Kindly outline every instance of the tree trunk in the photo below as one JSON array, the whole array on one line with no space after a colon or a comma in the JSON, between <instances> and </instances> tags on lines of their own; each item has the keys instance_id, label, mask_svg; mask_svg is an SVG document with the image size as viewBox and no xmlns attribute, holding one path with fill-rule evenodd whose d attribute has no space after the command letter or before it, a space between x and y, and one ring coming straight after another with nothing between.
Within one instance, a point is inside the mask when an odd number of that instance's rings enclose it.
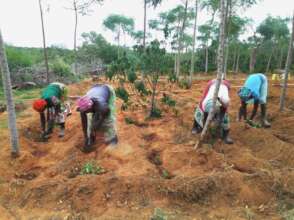
<instances>
[{"instance_id":1,"label":"tree trunk","mask_svg":"<svg viewBox=\"0 0 294 220\"><path fill-rule=\"evenodd\" d=\"M207 119L201 134L198 142L195 146L195 149L201 146L207 131L209 125L211 121L215 111L216 102L223 75L224 59L224 54L225 34L225 28L226 24L225 19L225 1L227 0L221 0L220 3L221 4L220 11L221 11L220 16L220 26L219 43L217 59L218 63L217 72L217 79L216 86L213 97L213 101L211 111L210 111Z\"/></svg>"},{"instance_id":2,"label":"tree trunk","mask_svg":"<svg viewBox=\"0 0 294 220\"><path fill-rule=\"evenodd\" d=\"M143 43L143 47L145 51L146 41L146 27L147 23L146 25L147 21L147 0L144 0L144 28Z\"/></svg>"},{"instance_id":3,"label":"tree trunk","mask_svg":"<svg viewBox=\"0 0 294 220\"><path fill-rule=\"evenodd\" d=\"M281 44L280 48L281 48L280 52L280 56L279 60L278 69L281 69L282 68L283 60L283 49Z\"/></svg>"},{"instance_id":4,"label":"tree trunk","mask_svg":"<svg viewBox=\"0 0 294 220\"><path fill-rule=\"evenodd\" d=\"M252 48L250 56L249 72L252 73L253 73L254 69L255 69L256 59L257 51L257 47L253 47L255 48Z\"/></svg>"},{"instance_id":5,"label":"tree trunk","mask_svg":"<svg viewBox=\"0 0 294 220\"><path fill-rule=\"evenodd\" d=\"M146 37L147 21L147 0L144 0L144 29L143 42L143 46L144 52L145 54L146 42ZM140 79L144 82L145 75L143 69L141 72L141 78L143 79Z\"/></svg>"},{"instance_id":6,"label":"tree trunk","mask_svg":"<svg viewBox=\"0 0 294 220\"><path fill-rule=\"evenodd\" d=\"M175 52L174 59L174 73L176 76L177 66L177 55Z\"/></svg>"},{"instance_id":7,"label":"tree trunk","mask_svg":"<svg viewBox=\"0 0 294 220\"><path fill-rule=\"evenodd\" d=\"M207 41L205 48L205 73L208 73L208 43Z\"/></svg>"},{"instance_id":8,"label":"tree trunk","mask_svg":"<svg viewBox=\"0 0 294 220\"><path fill-rule=\"evenodd\" d=\"M233 60L232 70L235 71L236 67L236 63L238 50L238 47L237 44L234 51Z\"/></svg>"},{"instance_id":9,"label":"tree trunk","mask_svg":"<svg viewBox=\"0 0 294 220\"><path fill-rule=\"evenodd\" d=\"M46 42L45 33L44 22L43 15L43 11L42 7L41 0L39 0L39 4L41 20L42 31L43 41L43 46L44 58L46 70L46 83L48 84L50 83L49 72L48 58L47 51Z\"/></svg>"},{"instance_id":10,"label":"tree trunk","mask_svg":"<svg viewBox=\"0 0 294 220\"><path fill-rule=\"evenodd\" d=\"M74 71L76 75L78 74L77 59L77 33L78 17L78 13L77 9L76 0L74 0L73 3L75 15L75 21L74 36L74 54L75 60L74 67Z\"/></svg>"},{"instance_id":11,"label":"tree trunk","mask_svg":"<svg viewBox=\"0 0 294 220\"><path fill-rule=\"evenodd\" d=\"M289 71L292 61L293 46L294 36L294 15L293 13L292 24L292 32L289 44L287 59L285 67L285 73L283 85L280 98L280 111L283 111L285 106L285 101L287 89L288 75Z\"/></svg>"},{"instance_id":12,"label":"tree trunk","mask_svg":"<svg viewBox=\"0 0 294 220\"><path fill-rule=\"evenodd\" d=\"M155 100L156 102L155 96L156 98L156 91L158 79L159 78L155 79L153 77L152 82L152 92L151 107L150 116L153 116L153 114L156 108L156 104Z\"/></svg>"},{"instance_id":13,"label":"tree trunk","mask_svg":"<svg viewBox=\"0 0 294 220\"><path fill-rule=\"evenodd\" d=\"M275 47L274 49L274 46L269 57L266 69L266 73L268 73L271 65L271 62L274 51Z\"/></svg>"},{"instance_id":14,"label":"tree trunk","mask_svg":"<svg viewBox=\"0 0 294 220\"><path fill-rule=\"evenodd\" d=\"M226 6L226 10L225 15L226 21L225 38L225 49L224 64L224 80L226 77L227 72L227 68L229 53L229 40L228 35L229 37L231 19L232 9L232 5L231 0L228 0Z\"/></svg>"},{"instance_id":15,"label":"tree trunk","mask_svg":"<svg viewBox=\"0 0 294 220\"><path fill-rule=\"evenodd\" d=\"M18 133L17 129L16 120L15 107L12 92L12 88L11 83L10 74L8 66L7 59L5 52L4 44L1 31L0 29L0 70L2 73L2 77L4 92L6 99L8 115L8 119L10 132L11 148L11 154L14 158L15 157L19 155L19 150Z\"/></svg>"},{"instance_id":16,"label":"tree trunk","mask_svg":"<svg viewBox=\"0 0 294 220\"><path fill-rule=\"evenodd\" d=\"M177 64L177 68L176 75L177 79L179 79L180 73L181 59L181 55L182 45L183 37L185 26L187 15L188 0L186 0L185 3L185 7L184 16L182 24L179 35L178 42L178 47Z\"/></svg>"},{"instance_id":17,"label":"tree trunk","mask_svg":"<svg viewBox=\"0 0 294 220\"><path fill-rule=\"evenodd\" d=\"M238 73L239 71L239 60L240 56L240 52L238 49L237 55L238 53L237 58L235 69L235 73Z\"/></svg>"},{"instance_id":18,"label":"tree trunk","mask_svg":"<svg viewBox=\"0 0 294 220\"><path fill-rule=\"evenodd\" d=\"M195 51L196 35L197 24L198 8L198 0L195 0L195 16L193 32L193 41L191 57L191 63L189 79L188 85L190 89L192 85L192 80L194 72L194 63Z\"/></svg>"},{"instance_id":19,"label":"tree trunk","mask_svg":"<svg viewBox=\"0 0 294 220\"><path fill-rule=\"evenodd\" d=\"M210 38L210 31L209 29L208 35L208 39L206 43L205 54L205 73L208 73L208 65L209 59L208 61L209 56L209 52L208 48L209 50L208 42ZM212 17L210 23L210 27L212 27L214 20L216 12L215 10L212 14Z\"/></svg>"}]
</instances>

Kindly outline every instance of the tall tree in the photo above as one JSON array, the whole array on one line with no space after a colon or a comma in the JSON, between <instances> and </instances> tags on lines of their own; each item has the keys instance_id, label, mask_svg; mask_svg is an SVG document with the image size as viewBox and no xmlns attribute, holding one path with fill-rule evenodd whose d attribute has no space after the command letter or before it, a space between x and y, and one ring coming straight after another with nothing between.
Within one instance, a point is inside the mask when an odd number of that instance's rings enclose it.
<instances>
[{"instance_id":1,"label":"tall tree","mask_svg":"<svg viewBox=\"0 0 294 220\"><path fill-rule=\"evenodd\" d=\"M291 37L289 43L288 54L285 68L284 79L281 95L280 100L280 111L283 111L285 106L285 100L287 88L288 76L289 71L292 61L293 46L294 36L294 14L293 12L292 23L292 32Z\"/></svg>"},{"instance_id":2,"label":"tall tree","mask_svg":"<svg viewBox=\"0 0 294 220\"><path fill-rule=\"evenodd\" d=\"M110 15L104 20L103 25L108 29L115 33L116 35L115 39L117 40L118 52L118 57L120 57L120 43L121 33L122 31L123 35L127 34L131 34L133 33L134 25L134 20L131 18L126 17L122 15L121 15L114 14Z\"/></svg>"},{"instance_id":3,"label":"tall tree","mask_svg":"<svg viewBox=\"0 0 294 220\"><path fill-rule=\"evenodd\" d=\"M198 9L198 0L195 0L195 17L193 31L193 43L191 57L191 65L189 79L188 83L189 89L192 85L192 79L194 72L194 63L195 51L196 35L197 25Z\"/></svg>"},{"instance_id":4,"label":"tall tree","mask_svg":"<svg viewBox=\"0 0 294 220\"><path fill-rule=\"evenodd\" d=\"M181 57L181 53L183 41L184 31L186 26L187 14L188 4L188 0L185 1L184 12L181 27L179 31L178 42L177 60L176 65L176 76L178 80L179 78L180 73Z\"/></svg>"},{"instance_id":5,"label":"tall tree","mask_svg":"<svg viewBox=\"0 0 294 220\"><path fill-rule=\"evenodd\" d=\"M19 148L18 133L17 129L16 120L15 107L12 93L12 89L10 75L6 56L5 51L4 41L3 40L1 30L0 31L0 70L2 73L2 78L4 90L4 92L6 99L8 115L9 127L10 131L11 149L11 155L16 158L19 154Z\"/></svg>"},{"instance_id":6,"label":"tall tree","mask_svg":"<svg viewBox=\"0 0 294 220\"><path fill-rule=\"evenodd\" d=\"M74 27L74 57L75 55L74 70L75 74L78 74L77 59L77 38L78 20L78 15L80 14L85 15L89 14L91 6L96 3L102 2L104 0L71 0L72 2L72 7L66 9L69 9L73 11L74 11L74 20L75 18Z\"/></svg>"},{"instance_id":7,"label":"tall tree","mask_svg":"<svg viewBox=\"0 0 294 220\"><path fill-rule=\"evenodd\" d=\"M215 89L213 97L213 101L211 110L206 121L203 129L198 142L195 146L195 148L197 148L201 146L205 136L210 123L214 115L215 111L216 102L218 95L223 75L224 58L225 35L226 17L225 9L226 1L228 0L220 0L220 23L219 30L220 28L219 35L219 42L217 58L217 80Z\"/></svg>"},{"instance_id":8,"label":"tall tree","mask_svg":"<svg viewBox=\"0 0 294 220\"><path fill-rule=\"evenodd\" d=\"M205 47L205 73L209 72L208 71L208 60L209 60L208 56L209 42L211 34L216 13L219 8L219 0L207 0L203 1L201 6L203 10L205 7L210 13L211 11L211 18L210 20L204 29L206 29L206 35L205 40L206 38Z\"/></svg>"},{"instance_id":9,"label":"tall tree","mask_svg":"<svg viewBox=\"0 0 294 220\"><path fill-rule=\"evenodd\" d=\"M150 5L152 5L155 9L160 3L161 5L162 0L144 0L144 21L143 36L143 46L145 50L146 43L146 39L147 23L147 6Z\"/></svg>"},{"instance_id":10,"label":"tall tree","mask_svg":"<svg viewBox=\"0 0 294 220\"><path fill-rule=\"evenodd\" d=\"M273 17L269 16L257 27L257 32L260 33L263 38L263 43L268 45L269 46L266 46L271 48L268 59L266 68L266 72L269 72L271 65L272 58L277 47L280 41L281 42L285 37L287 38L289 34L289 30L287 25L288 19L286 19L278 17Z\"/></svg>"},{"instance_id":11,"label":"tall tree","mask_svg":"<svg viewBox=\"0 0 294 220\"><path fill-rule=\"evenodd\" d=\"M42 29L43 45L44 58L46 70L46 81L48 85L50 81L49 74L49 70L48 59L46 43L45 31L43 15L43 11L42 4L41 0L39 0L39 5L41 20Z\"/></svg>"}]
</instances>

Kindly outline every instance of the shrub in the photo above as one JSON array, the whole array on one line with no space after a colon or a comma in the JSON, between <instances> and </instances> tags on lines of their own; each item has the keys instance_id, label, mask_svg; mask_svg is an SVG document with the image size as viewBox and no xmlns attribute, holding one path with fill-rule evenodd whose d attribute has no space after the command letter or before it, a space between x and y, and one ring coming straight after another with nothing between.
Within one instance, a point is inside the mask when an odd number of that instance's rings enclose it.
<instances>
[{"instance_id":1,"label":"shrub","mask_svg":"<svg viewBox=\"0 0 294 220\"><path fill-rule=\"evenodd\" d=\"M159 108L156 108L152 109L150 116L150 117L155 118L161 118L162 117L162 113L160 109Z\"/></svg>"},{"instance_id":2,"label":"shrub","mask_svg":"<svg viewBox=\"0 0 294 220\"><path fill-rule=\"evenodd\" d=\"M168 77L169 82L175 83L177 80L176 74L172 73L169 74L169 79Z\"/></svg>"},{"instance_id":3,"label":"shrub","mask_svg":"<svg viewBox=\"0 0 294 220\"><path fill-rule=\"evenodd\" d=\"M130 83L134 83L137 78L137 76L133 68L132 68L128 71L127 76L127 78Z\"/></svg>"},{"instance_id":4,"label":"shrub","mask_svg":"<svg viewBox=\"0 0 294 220\"><path fill-rule=\"evenodd\" d=\"M50 65L50 69L57 75L62 77L66 77L72 75L72 73L69 65L66 63L60 58L56 58Z\"/></svg>"},{"instance_id":5,"label":"shrub","mask_svg":"<svg viewBox=\"0 0 294 220\"><path fill-rule=\"evenodd\" d=\"M129 99L129 95L126 89L122 87L120 87L115 90L117 97L118 97L124 101L126 103L127 103Z\"/></svg>"},{"instance_id":6,"label":"shrub","mask_svg":"<svg viewBox=\"0 0 294 220\"><path fill-rule=\"evenodd\" d=\"M189 85L188 81L184 80L181 80L179 83L179 87L183 89L189 89Z\"/></svg>"},{"instance_id":7,"label":"shrub","mask_svg":"<svg viewBox=\"0 0 294 220\"><path fill-rule=\"evenodd\" d=\"M139 81L135 82L135 87L138 92L142 95L146 95L145 96L149 94L150 92L146 89L145 85L142 81Z\"/></svg>"},{"instance_id":8,"label":"shrub","mask_svg":"<svg viewBox=\"0 0 294 220\"><path fill-rule=\"evenodd\" d=\"M175 107L176 103L176 101L174 100L169 96L164 93L162 99L161 98L162 103L163 103L171 107Z\"/></svg>"}]
</instances>

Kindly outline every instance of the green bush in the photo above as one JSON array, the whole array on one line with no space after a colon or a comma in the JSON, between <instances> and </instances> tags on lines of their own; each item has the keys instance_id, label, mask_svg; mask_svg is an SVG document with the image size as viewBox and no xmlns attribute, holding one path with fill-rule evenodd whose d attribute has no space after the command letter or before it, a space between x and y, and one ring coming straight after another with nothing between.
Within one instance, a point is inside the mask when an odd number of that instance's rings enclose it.
<instances>
[{"instance_id":1,"label":"green bush","mask_svg":"<svg viewBox=\"0 0 294 220\"><path fill-rule=\"evenodd\" d=\"M169 96L165 94L163 94L163 96L161 100L162 102L163 103L171 107L175 107L176 103L176 101L174 100Z\"/></svg>"},{"instance_id":2,"label":"green bush","mask_svg":"<svg viewBox=\"0 0 294 220\"><path fill-rule=\"evenodd\" d=\"M129 99L129 95L126 89L122 87L120 87L115 90L116 94L116 96L123 100L126 104L127 103Z\"/></svg>"},{"instance_id":3,"label":"green bush","mask_svg":"<svg viewBox=\"0 0 294 220\"><path fill-rule=\"evenodd\" d=\"M189 89L189 84L187 80L181 80L179 83L179 87L183 89Z\"/></svg>"},{"instance_id":4,"label":"green bush","mask_svg":"<svg viewBox=\"0 0 294 220\"><path fill-rule=\"evenodd\" d=\"M146 89L146 88L143 82L141 81L136 81L135 83L135 87L138 92L142 95L146 95L145 96L149 94L151 93Z\"/></svg>"},{"instance_id":5,"label":"green bush","mask_svg":"<svg viewBox=\"0 0 294 220\"><path fill-rule=\"evenodd\" d=\"M162 113L160 109L158 108L154 108L151 112L150 117L155 118L161 118L162 117Z\"/></svg>"},{"instance_id":6,"label":"green bush","mask_svg":"<svg viewBox=\"0 0 294 220\"><path fill-rule=\"evenodd\" d=\"M137 78L137 76L133 68L132 68L128 71L127 76L128 80L130 83L134 83Z\"/></svg>"},{"instance_id":7,"label":"green bush","mask_svg":"<svg viewBox=\"0 0 294 220\"><path fill-rule=\"evenodd\" d=\"M170 73L168 77L169 82L175 83L177 80L176 74L172 73Z\"/></svg>"},{"instance_id":8,"label":"green bush","mask_svg":"<svg viewBox=\"0 0 294 220\"><path fill-rule=\"evenodd\" d=\"M72 75L71 69L69 65L63 61L64 60L60 58L56 58L50 65L50 69L58 76L64 77L68 77L68 76Z\"/></svg>"}]
</instances>

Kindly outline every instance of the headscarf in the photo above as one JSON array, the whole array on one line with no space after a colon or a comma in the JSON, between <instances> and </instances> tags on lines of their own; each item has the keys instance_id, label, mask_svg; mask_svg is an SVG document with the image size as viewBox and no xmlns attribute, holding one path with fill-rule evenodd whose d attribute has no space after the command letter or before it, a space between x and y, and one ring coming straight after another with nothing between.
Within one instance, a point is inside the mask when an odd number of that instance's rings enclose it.
<instances>
[{"instance_id":1,"label":"headscarf","mask_svg":"<svg viewBox=\"0 0 294 220\"><path fill-rule=\"evenodd\" d=\"M239 91L238 94L241 99L242 100L246 102L250 100L253 96L252 92L251 91L251 90L246 87L242 87Z\"/></svg>"},{"instance_id":2,"label":"headscarf","mask_svg":"<svg viewBox=\"0 0 294 220\"><path fill-rule=\"evenodd\" d=\"M33 103L33 109L37 111L38 112L43 112L45 109L47 105L47 102L43 99L37 99L39 100L35 100Z\"/></svg>"}]
</instances>

